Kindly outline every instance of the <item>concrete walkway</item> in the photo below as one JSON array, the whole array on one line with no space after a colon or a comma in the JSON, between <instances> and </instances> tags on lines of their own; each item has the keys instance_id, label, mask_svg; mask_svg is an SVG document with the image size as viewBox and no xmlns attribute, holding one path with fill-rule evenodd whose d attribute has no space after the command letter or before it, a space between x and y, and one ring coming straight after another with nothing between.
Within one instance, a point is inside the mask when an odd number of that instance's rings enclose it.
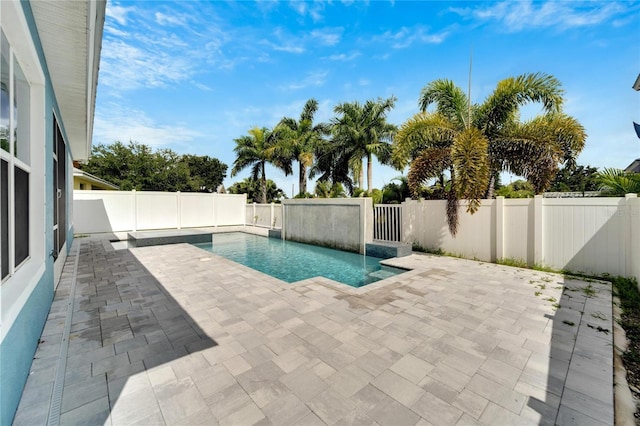
<instances>
[{"instance_id":1,"label":"concrete walkway","mask_svg":"<svg viewBox=\"0 0 640 426\"><path fill-rule=\"evenodd\" d=\"M610 286L601 283L566 279L559 275L445 257L416 254L391 262L414 270L357 290L319 278L291 285L185 244L116 250L107 240L77 237L67 262L14 424L70 424L298 425L507 425L544 424L613 425L612 318ZM72 309L69 339L64 340L68 308Z\"/></svg>"}]
</instances>

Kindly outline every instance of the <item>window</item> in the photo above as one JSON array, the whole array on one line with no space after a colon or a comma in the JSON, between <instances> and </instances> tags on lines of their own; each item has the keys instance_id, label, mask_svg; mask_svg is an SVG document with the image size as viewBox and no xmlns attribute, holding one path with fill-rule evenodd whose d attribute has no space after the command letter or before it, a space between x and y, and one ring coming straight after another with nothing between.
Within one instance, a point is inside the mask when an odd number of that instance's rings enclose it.
<instances>
[{"instance_id":1,"label":"window","mask_svg":"<svg viewBox=\"0 0 640 426\"><path fill-rule=\"evenodd\" d=\"M54 224L54 248L53 252L56 259L63 246L66 241L66 204L67 192L66 145L56 118L54 115L53 122L53 129L54 141L53 145L54 153L53 157L54 171L53 176Z\"/></svg>"},{"instance_id":2,"label":"window","mask_svg":"<svg viewBox=\"0 0 640 426\"><path fill-rule=\"evenodd\" d=\"M30 131L30 86L22 70L4 33L1 31L0 57L0 176L0 229L2 236L2 242L0 246L0 275L3 280L12 274L30 255L30 237L29 233L30 211Z\"/></svg>"}]
</instances>

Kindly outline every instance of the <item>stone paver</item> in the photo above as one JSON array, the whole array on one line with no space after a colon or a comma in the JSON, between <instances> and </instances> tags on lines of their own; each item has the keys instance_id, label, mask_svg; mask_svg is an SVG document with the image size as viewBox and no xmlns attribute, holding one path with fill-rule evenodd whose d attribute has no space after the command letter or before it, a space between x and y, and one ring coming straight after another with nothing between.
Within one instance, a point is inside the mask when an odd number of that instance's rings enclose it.
<instances>
[{"instance_id":1,"label":"stone paver","mask_svg":"<svg viewBox=\"0 0 640 426\"><path fill-rule=\"evenodd\" d=\"M291 285L185 244L118 249L99 236L74 240L14 423L18 425L43 424L48 420L58 369L64 367L59 424L111 424L314 425L581 424L613 424L611 288L608 284L568 278L559 275L459 259L417 254L385 262L411 271L356 290L320 277ZM79 256L67 360L59 361L73 280L73 265Z\"/></svg>"}]
</instances>

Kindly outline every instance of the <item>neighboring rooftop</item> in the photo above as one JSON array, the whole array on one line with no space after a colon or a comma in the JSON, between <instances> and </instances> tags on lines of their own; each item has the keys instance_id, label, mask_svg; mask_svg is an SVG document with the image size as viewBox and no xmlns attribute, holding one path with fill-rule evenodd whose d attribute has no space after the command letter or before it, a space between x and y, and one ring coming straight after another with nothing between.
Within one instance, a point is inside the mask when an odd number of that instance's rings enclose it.
<instances>
[{"instance_id":1,"label":"neighboring rooftop","mask_svg":"<svg viewBox=\"0 0 640 426\"><path fill-rule=\"evenodd\" d=\"M74 189L84 189L86 188L76 187L75 182L77 181L80 183L88 183L92 186L85 189L119 190L119 187L105 180L95 176L89 173L74 167L73 169L74 185Z\"/></svg>"},{"instance_id":2,"label":"neighboring rooftop","mask_svg":"<svg viewBox=\"0 0 640 426\"><path fill-rule=\"evenodd\" d=\"M640 173L640 158L635 160L625 169L625 172L629 172Z\"/></svg>"}]
</instances>

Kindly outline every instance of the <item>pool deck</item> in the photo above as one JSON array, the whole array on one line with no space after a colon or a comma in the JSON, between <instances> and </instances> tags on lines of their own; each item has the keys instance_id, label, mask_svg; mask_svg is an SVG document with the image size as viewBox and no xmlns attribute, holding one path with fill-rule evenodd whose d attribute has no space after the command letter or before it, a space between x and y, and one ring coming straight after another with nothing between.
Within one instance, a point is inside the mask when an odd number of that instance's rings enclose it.
<instances>
[{"instance_id":1,"label":"pool deck","mask_svg":"<svg viewBox=\"0 0 640 426\"><path fill-rule=\"evenodd\" d=\"M290 285L187 244L117 249L105 237L75 238L42 336L14 424L155 425L160 424L209 425L390 425L608 425L613 424L612 302L609 284L588 282L547 273L447 257L416 254L386 262L411 271L356 290L319 277Z\"/></svg>"}]
</instances>

